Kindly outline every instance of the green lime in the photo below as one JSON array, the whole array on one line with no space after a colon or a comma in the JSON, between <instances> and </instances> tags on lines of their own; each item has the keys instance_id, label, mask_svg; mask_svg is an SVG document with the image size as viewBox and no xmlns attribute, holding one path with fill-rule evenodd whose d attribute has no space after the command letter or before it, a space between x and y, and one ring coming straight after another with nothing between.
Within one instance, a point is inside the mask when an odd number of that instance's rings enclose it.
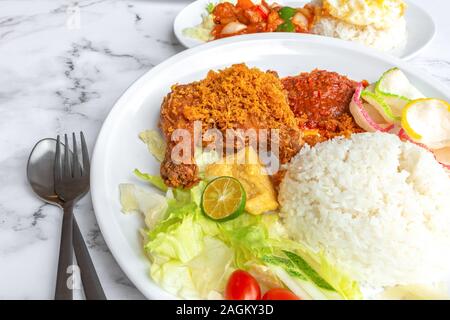
<instances>
[{"instance_id":1,"label":"green lime","mask_svg":"<svg viewBox=\"0 0 450 320\"><path fill-rule=\"evenodd\" d=\"M278 32L295 32L295 27L292 22L288 21L287 21L278 26L276 30Z\"/></svg>"},{"instance_id":2,"label":"green lime","mask_svg":"<svg viewBox=\"0 0 450 320\"><path fill-rule=\"evenodd\" d=\"M246 195L244 188L238 180L232 177L224 176L223 177L219 177L209 182L202 194L201 205L203 213L208 217L216 221L227 221L236 218L245 211Z\"/></svg>"},{"instance_id":3,"label":"green lime","mask_svg":"<svg viewBox=\"0 0 450 320\"><path fill-rule=\"evenodd\" d=\"M297 10L291 7L289 7L285 6L287 7L282 7L278 12L279 16L286 22L289 20L296 14Z\"/></svg>"}]
</instances>

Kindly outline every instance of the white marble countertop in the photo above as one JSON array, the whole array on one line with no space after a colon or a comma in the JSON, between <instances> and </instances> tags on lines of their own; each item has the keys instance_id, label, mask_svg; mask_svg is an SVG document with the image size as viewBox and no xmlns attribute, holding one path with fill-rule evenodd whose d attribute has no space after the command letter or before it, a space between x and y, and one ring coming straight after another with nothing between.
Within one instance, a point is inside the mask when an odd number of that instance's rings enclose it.
<instances>
[{"instance_id":1,"label":"white marble countertop","mask_svg":"<svg viewBox=\"0 0 450 320\"><path fill-rule=\"evenodd\" d=\"M189 1L175 0L162 1L140 0L0 0L0 299L52 299L54 291L62 214L56 207L44 204L33 195L27 183L25 171L27 157L34 143L45 137L54 137L59 133L83 130L87 137L91 151L103 121L116 100L132 82L155 65L184 49L177 42L172 32L172 23L175 16ZM97 226L90 198L85 196L75 212L108 299L139 299L144 298L125 276L110 253ZM427 6L437 25L437 35L430 46L410 62L450 87L450 22L448 15L450 4L447 0L414 1Z\"/></svg>"}]
</instances>

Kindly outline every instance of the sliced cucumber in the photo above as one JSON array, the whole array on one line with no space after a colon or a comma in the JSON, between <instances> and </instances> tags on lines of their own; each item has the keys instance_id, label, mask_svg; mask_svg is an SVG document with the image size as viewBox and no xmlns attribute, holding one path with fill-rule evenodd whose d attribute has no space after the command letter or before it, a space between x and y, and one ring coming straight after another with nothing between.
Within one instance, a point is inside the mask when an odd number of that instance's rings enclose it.
<instances>
[{"instance_id":1,"label":"sliced cucumber","mask_svg":"<svg viewBox=\"0 0 450 320\"><path fill-rule=\"evenodd\" d=\"M386 103L390 106L392 113L395 117L401 117L402 109L412 100L426 97L422 93L411 84L405 74L399 68L392 68L384 73L375 85L375 94L382 97Z\"/></svg>"},{"instance_id":2,"label":"sliced cucumber","mask_svg":"<svg viewBox=\"0 0 450 320\"><path fill-rule=\"evenodd\" d=\"M400 116L395 116L394 113L389 104L386 103L383 97L375 93L375 84L372 84L362 91L361 96L363 100L375 108L384 119L389 123L398 123L402 120Z\"/></svg>"},{"instance_id":3,"label":"sliced cucumber","mask_svg":"<svg viewBox=\"0 0 450 320\"><path fill-rule=\"evenodd\" d=\"M362 93L363 87L360 83L356 89L356 90L349 107L352 115L356 123L362 128L368 132L374 132L379 131L386 132L392 129L393 127L392 121L386 121L377 108L370 104L362 100Z\"/></svg>"}]
</instances>

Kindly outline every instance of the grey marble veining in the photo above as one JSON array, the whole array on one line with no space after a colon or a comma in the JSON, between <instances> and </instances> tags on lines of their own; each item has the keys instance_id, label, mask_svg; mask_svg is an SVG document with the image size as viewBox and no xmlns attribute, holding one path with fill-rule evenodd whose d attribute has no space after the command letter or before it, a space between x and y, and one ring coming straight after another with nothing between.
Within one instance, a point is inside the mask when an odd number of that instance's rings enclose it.
<instances>
[{"instance_id":1,"label":"grey marble veining","mask_svg":"<svg viewBox=\"0 0 450 320\"><path fill-rule=\"evenodd\" d=\"M0 5L0 299L51 299L53 295L62 215L58 209L35 198L27 184L25 173L26 159L34 143L41 138L63 133L81 130L85 131L91 151L103 121L114 103L122 93L134 80L160 62L184 49L176 40L172 32L172 23L175 16L189 1L113 0L81 0L77 1L49 0L1 0ZM89 196L85 197L74 210L108 298L115 299L138 299L143 298L120 269L107 248L97 225ZM443 0L430 0L426 5L436 21L438 32L432 44L410 62L450 87L450 22L447 16L450 9L450 2Z\"/></svg>"}]
</instances>

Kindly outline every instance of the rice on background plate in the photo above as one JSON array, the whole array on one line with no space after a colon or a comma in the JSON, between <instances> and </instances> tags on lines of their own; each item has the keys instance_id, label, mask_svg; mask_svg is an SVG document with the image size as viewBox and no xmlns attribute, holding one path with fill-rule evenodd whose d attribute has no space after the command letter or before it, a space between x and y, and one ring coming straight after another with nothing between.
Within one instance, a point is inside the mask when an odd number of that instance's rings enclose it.
<instances>
[{"instance_id":1,"label":"rice on background plate","mask_svg":"<svg viewBox=\"0 0 450 320\"><path fill-rule=\"evenodd\" d=\"M318 251L323 250L326 256L361 284L373 288L398 285L429 284L447 280L450 272L450 179L444 168L436 161L431 153L414 144L402 142L396 135L381 133L354 134L350 139L337 138L311 147L307 146L292 160L285 178L280 187L279 198L284 224L292 237Z\"/></svg>"},{"instance_id":2,"label":"rice on background plate","mask_svg":"<svg viewBox=\"0 0 450 320\"><path fill-rule=\"evenodd\" d=\"M353 25L333 17L321 17L314 25L311 31L314 34L330 37L337 38L348 41L354 41L379 50L382 51L388 51L399 48L403 48L407 42L407 32L406 21L404 17L401 18L388 28L382 29L377 28L371 25L365 26L361 26Z\"/></svg>"},{"instance_id":3,"label":"rice on background plate","mask_svg":"<svg viewBox=\"0 0 450 320\"><path fill-rule=\"evenodd\" d=\"M322 14L316 18L311 31L314 34L337 38L344 40L357 42L382 51L387 51L404 48L407 42L407 26L405 17L406 5L403 0L386 0L380 1L354 0L314 0L310 3L317 7L322 8Z\"/></svg>"}]
</instances>

